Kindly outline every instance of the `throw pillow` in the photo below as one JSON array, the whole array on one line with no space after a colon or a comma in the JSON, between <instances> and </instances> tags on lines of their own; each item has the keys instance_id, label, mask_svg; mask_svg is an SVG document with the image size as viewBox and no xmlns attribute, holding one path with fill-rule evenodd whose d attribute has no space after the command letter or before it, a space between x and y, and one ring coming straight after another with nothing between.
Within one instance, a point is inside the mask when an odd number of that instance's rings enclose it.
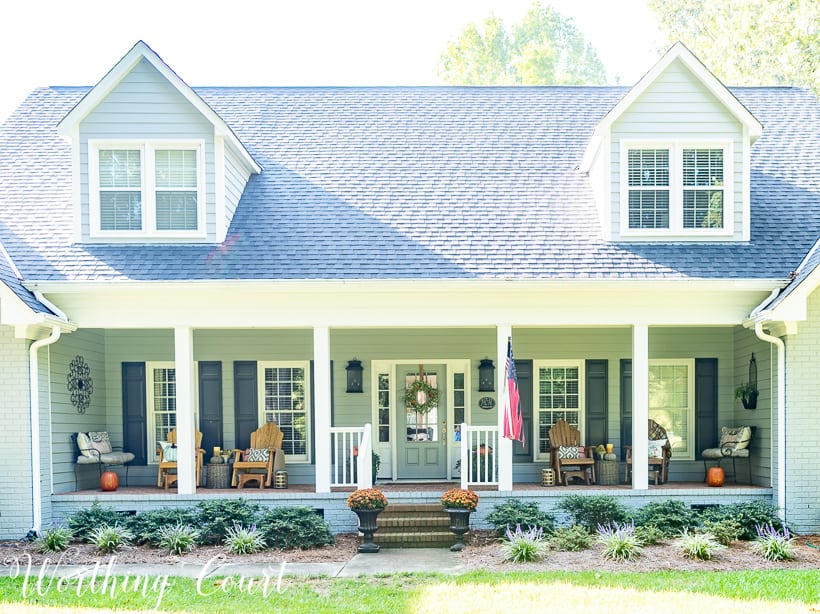
<instances>
[{"instance_id":1,"label":"throw pillow","mask_svg":"<svg viewBox=\"0 0 820 614\"><path fill-rule=\"evenodd\" d=\"M729 448L733 450L740 450L748 447L751 439L751 428L747 426L733 428L727 427L722 427L722 431L719 448Z\"/></svg>"},{"instance_id":2,"label":"throw pillow","mask_svg":"<svg viewBox=\"0 0 820 614\"><path fill-rule=\"evenodd\" d=\"M664 448L668 442L664 439L659 440L648 440L648 458L663 458L664 452Z\"/></svg>"},{"instance_id":3,"label":"throw pillow","mask_svg":"<svg viewBox=\"0 0 820 614\"><path fill-rule=\"evenodd\" d=\"M558 459L576 459L580 458L580 454L578 446L560 446L558 450Z\"/></svg>"},{"instance_id":4,"label":"throw pillow","mask_svg":"<svg viewBox=\"0 0 820 614\"><path fill-rule=\"evenodd\" d=\"M244 460L248 462L268 462L270 458L270 452L268 448L248 448L245 452L245 456Z\"/></svg>"},{"instance_id":5,"label":"throw pillow","mask_svg":"<svg viewBox=\"0 0 820 614\"><path fill-rule=\"evenodd\" d=\"M100 432L89 432L88 436L91 442L91 446L102 454L108 454L112 452L112 448L108 433L104 431Z\"/></svg>"},{"instance_id":6,"label":"throw pillow","mask_svg":"<svg viewBox=\"0 0 820 614\"><path fill-rule=\"evenodd\" d=\"M77 435L77 444L82 456L92 458L98 458L98 455L93 452L94 448L90 439L87 433L79 432Z\"/></svg>"},{"instance_id":7,"label":"throw pillow","mask_svg":"<svg viewBox=\"0 0 820 614\"><path fill-rule=\"evenodd\" d=\"M163 462L176 462L178 458L178 449L176 445L166 441L160 441L159 443L162 449L162 458Z\"/></svg>"}]
</instances>

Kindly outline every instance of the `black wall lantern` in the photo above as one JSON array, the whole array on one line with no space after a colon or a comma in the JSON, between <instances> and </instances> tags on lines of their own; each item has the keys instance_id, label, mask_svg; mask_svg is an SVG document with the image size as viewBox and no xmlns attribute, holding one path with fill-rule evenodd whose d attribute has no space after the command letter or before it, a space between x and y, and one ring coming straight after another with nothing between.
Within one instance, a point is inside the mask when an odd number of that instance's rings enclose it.
<instances>
[{"instance_id":1,"label":"black wall lantern","mask_svg":"<svg viewBox=\"0 0 820 614\"><path fill-rule=\"evenodd\" d=\"M495 392L495 368L491 359L481 359L479 367L479 386L478 390L481 392Z\"/></svg>"},{"instance_id":2,"label":"black wall lantern","mask_svg":"<svg viewBox=\"0 0 820 614\"><path fill-rule=\"evenodd\" d=\"M349 361L346 368L347 374L347 393L363 393L363 367L361 361L354 359Z\"/></svg>"}]
</instances>

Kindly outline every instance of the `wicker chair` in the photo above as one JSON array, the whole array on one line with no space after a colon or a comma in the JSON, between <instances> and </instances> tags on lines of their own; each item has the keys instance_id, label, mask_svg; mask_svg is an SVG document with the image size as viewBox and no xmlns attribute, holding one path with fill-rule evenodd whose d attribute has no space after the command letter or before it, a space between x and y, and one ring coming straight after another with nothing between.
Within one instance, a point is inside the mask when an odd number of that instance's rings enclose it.
<instances>
[{"instance_id":1,"label":"wicker chair","mask_svg":"<svg viewBox=\"0 0 820 614\"><path fill-rule=\"evenodd\" d=\"M660 453L650 455L648 461L650 472L650 476L654 475L655 485L665 483L668 479L668 467L672 454L672 447L665 429L659 424L652 419L648 419L648 437L649 441L662 441L666 442L660 448ZM624 482L629 483L632 466L632 453L631 446L625 446L626 454L625 475ZM650 454L653 450L650 447Z\"/></svg>"},{"instance_id":2,"label":"wicker chair","mask_svg":"<svg viewBox=\"0 0 820 614\"><path fill-rule=\"evenodd\" d=\"M595 468L592 448L583 446L580 441L580 431L563 420L559 420L549 429L550 452L557 483L567 485L569 477L576 477L582 479L588 484L595 482Z\"/></svg>"}]
</instances>

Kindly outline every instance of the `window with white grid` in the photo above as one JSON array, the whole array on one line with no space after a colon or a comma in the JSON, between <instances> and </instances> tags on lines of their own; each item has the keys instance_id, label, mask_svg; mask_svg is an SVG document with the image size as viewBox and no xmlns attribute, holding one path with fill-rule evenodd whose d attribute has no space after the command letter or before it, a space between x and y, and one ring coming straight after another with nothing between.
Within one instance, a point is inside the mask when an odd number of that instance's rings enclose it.
<instances>
[{"instance_id":1,"label":"window with white grid","mask_svg":"<svg viewBox=\"0 0 820 614\"><path fill-rule=\"evenodd\" d=\"M198 237L204 234L204 166L202 156L203 146L202 142L186 142L178 143L133 141L117 142L89 140L89 178L90 235L98 237L138 237L155 236Z\"/></svg>"},{"instance_id":2,"label":"window with white grid","mask_svg":"<svg viewBox=\"0 0 820 614\"><path fill-rule=\"evenodd\" d=\"M309 460L308 451L309 429L309 401L306 383L307 365L303 363L260 363L261 389L262 398L260 405L262 411L261 422L272 422L278 425L284 436L282 448L288 460Z\"/></svg>"},{"instance_id":3,"label":"window with white grid","mask_svg":"<svg viewBox=\"0 0 820 614\"><path fill-rule=\"evenodd\" d=\"M582 381L583 373L581 361L536 361L535 366L537 375L535 392L537 417L537 459L548 459L550 450L549 430L556 422L562 419L578 429L583 431L583 392Z\"/></svg>"},{"instance_id":4,"label":"window with white grid","mask_svg":"<svg viewBox=\"0 0 820 614\"><path fill-rule=\"evenodd\" d=\"M672 447L673 459L694 459L693 443L694 439L694 360L690 359L650 360L649 373L649 417L665 428Z\"/></svg>"},{"instance_id":5,"label":"window with white grid","mask_svg":"<svg viewBox=\"0 0 820 614\"><path fill-rule=\"evenodd\" d=\"M157 449L160 441L167 441L169 432L176 427L176 403L177 397L175 368L172 363L147 363L146 368L147 383L148 437L148 448L149 458L153 458L154 462L158 462L158 456Z\"/></svg>"},{"instance_id":6,"label":"window with white grid","mask_svg":"<svg viewBox=\"0 0 820 614\"><path fill-rule=\"evenodd\" d=\"M390 405L391 401L390 394L390 373L378 373L378 442L383 443L390 441Z\"/></svg>"},{"instance_id":7,"label":"window with white grid","mask_svg":"<svg viewBox=\"0 0 820 614\"><path fill-rule=\"evenodd\" d=\"M732 192L726 188L732 186L732 143L646 142L621 141L621 160L624 167L621 173L621 232L625 235L723 235L732 233Z\"/></svg>"}]
</instances>

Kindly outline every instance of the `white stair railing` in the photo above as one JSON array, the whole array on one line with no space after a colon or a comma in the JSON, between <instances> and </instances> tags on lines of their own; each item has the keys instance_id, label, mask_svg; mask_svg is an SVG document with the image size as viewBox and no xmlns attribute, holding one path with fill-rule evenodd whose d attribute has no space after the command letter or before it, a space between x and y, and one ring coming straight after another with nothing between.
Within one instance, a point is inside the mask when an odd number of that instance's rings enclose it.
<instances>
[{"instance_id":1,"label":"white stair railing","mask_svg":"<svg viewBox=\"0 0 820 614\"><path fill-rule=\"evenodd\" d=\"M497 453L498 426L472 426L461 423L461 487L465 489L474 484L498 485Z\"/></svg>"},{"instance_id":2,"label":"white stair railing","mask_svg":"<svg viewBox=\"0 0 820 614\"><path fill-rule=\"evenodd\" d=\"M357 486L357 488L368 488L372 486L372 445L371 436L372 428L370 424L366 424L362 427L331 427L331 486Z\"/></svg>"}]
</instances>

